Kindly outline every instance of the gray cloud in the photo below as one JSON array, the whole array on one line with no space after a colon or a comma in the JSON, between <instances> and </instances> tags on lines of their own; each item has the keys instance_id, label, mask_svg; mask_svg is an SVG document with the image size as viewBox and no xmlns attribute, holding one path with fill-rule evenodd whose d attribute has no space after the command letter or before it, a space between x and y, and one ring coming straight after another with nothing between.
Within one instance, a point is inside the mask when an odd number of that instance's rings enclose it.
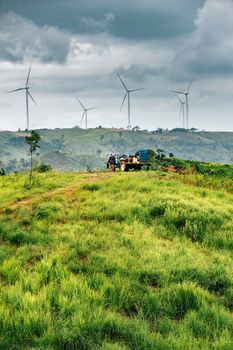
<instances>
[{"instance_id":1,"label":"gray cloud","mask_svg":"<svg viewBox=\"0 0 233 350\"><path fill-rule=\"evenodd\" d=\"M206 0L205 4L197 11L197 15L195 21L195 30L190 36L188 41L179 52L177 52L175 64L179 66L179 71L182 75L193 74L203 75L224 74L233 74L233 63L232 59L233 53L233 23L232 18L233 8L233 4L232 0Z\"/></svg>"},{"instance_id":2,"label":"gray cloud","mask_svg":"<svg viewBox=\"0 0 233 350\"><path fill-rule=\"evenodd\" d=\"M63 29L67 29L73 33L83 33L95 27L100 30L102 26L106 29L104 22L107 22L104 18L105 14L113 13L116 18L108 28L109 32L116 37L124 38L128 38L136 40L140 39L163 38L172 38L189 33L194 29L193 17L195 16L197 7L202 5L204 0L165 0L133 0L129 1L121 0L85 0L71 0L67 1L61 0L40 1L16 0L2 0L3 3L2 8L7 8L12 11L31 19L39 26L47 25L52 26L58 26Z\"/></svg>"},{"instance_id":3,"label":"gray cloud","mask_svg":"<svg viewBox=\"0 0 233 350\"><path fill-rule=\"evenodd\" d=\"M93 125L124 126L127 121L127 109L119 110L124 91L115 73L120 72L130 88L142 87L145 89L132 96L132 122L147 128L166 127L174 127L178 125L179 102L169 91L176 89L185 89L194 74L196 78L190 96L190 126L209 129L232 129L232 96L233 86L231 57L232 53L232 1L228 0L132 0L127 2L123 0L68 0L40 0L0 0L0 60L1 90L6 91L16 88L25 81L28 68L28 61L33 61L30 85L38 106L30 105L30 111L34 125L40 127L72 126L81 115L82 111L74 98L76 94L88 105L96 105L100 107L91 114ZM12 128L24 126L25 116L25 96L19 92L15 94L5 94L1 98L1 113L4 117L3 127ZM37 117L37 109L41 109L44 119ZM18 14L2 14L8 10L14 11Z\"/></svg>"},{"instance_id":4,"label":"gray cloud","mask_svg":"<svg viewBox=\"0 0 233 350\"><path fill-rule=\"evenodd\" d=\"M113 75L115 75L118 73L125 77L135 81L136 82L144 82L149 80L153 80L155 78L164 71L164 66L163 68L162 63L160 67L151 67L141 64L133 64L126 67L125 66L121 66L117 68L113 71Z\"/></svg>"},{"instance_id":5,"label":"gray cloud","mask_svg":"<svg viewBox=\"0 0 233 350\"><path fill-rule=\"evenodd\" d=\"M111 23L115 20L115 16L111 11L110 13L106 13L102 18L98 19L92 18L93 17L88 17L82 18L80 22L82 27L88 31L106 31Z\"/></svg>"},{"instance_id":6,"label":"gray cloud","mask_svg":"<svg viewBox=\"0 0 233 350\"><path fill-rule=\"evenodd\" d=\"M3 60L15 62L30 61L37 60L43 62L57 62L62 63L65 61L70 49L70 38L66 33L62 32L54 27L45 26L41 27L36 26L33 22L13 13L2 13L0 16L0 60Z\"/></svg>"}]
</instances>

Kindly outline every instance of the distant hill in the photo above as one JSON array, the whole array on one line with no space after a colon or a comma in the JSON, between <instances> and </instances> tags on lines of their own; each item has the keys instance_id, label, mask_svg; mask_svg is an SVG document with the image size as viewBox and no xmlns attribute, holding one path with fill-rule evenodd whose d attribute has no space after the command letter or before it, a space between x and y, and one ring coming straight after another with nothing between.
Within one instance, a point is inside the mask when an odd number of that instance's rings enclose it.
<instances>
[{"instance_id":1,"label":"distant hill","mask_svg":"<svg viewBox=\"0 0 233 350\"><path fill-rule=\"evenodd\" d=\"M82 170L88 167L92 169L100 168L104 168L104 163L109 153L133 154L140 149L144 149L148 148L156 150L158 148L162 149L167 153L171 152L176 156L184 159L205 161L210 162L233 163L233 132L192 132L176 131L150 132L142 131L136 132L120 129L106 129L102 128L90 129L81 129L77 127L69 129L46 129L38 130L41 135L40 150L39 160L48 163L55 169L74 170ZM28 158L27 147L24 140L25 133L4 132L0 132L0 146L1 150L0 161L11 171L19 170L27 167Z\"/></svg>"}]
</instances>

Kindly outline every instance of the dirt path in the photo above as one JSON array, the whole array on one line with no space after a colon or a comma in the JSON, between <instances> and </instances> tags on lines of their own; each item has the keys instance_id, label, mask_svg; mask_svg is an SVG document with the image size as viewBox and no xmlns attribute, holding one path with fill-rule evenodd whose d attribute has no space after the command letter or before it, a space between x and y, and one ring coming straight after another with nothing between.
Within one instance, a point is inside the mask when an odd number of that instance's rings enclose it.
<instances>
[{"instance_id":1,"label":"dirt path","mask_svg":"<svg viewBox=\"0 0 233 350\"><path fill-rule=\"evenodd\" d=\"M18 208L18 207L23 205L27 206L31 206L34 203L41 199L46 201L50 199L55 195L60 194L66 194L71 193L75 191L80 188L80 186L86 183L94 183L103 181L113 176L115 174L110 172L108 173L97 173L85 174L86 178L84 178L80 180L79 179L77 183L72 183L66 186L60 187L55 189L31 196L23 198L20 200L16 202L10 203L10 204L6 206L14 211ZM0 212L4 212L4 209L1 209Z\"/></svg>"}]
</instances>

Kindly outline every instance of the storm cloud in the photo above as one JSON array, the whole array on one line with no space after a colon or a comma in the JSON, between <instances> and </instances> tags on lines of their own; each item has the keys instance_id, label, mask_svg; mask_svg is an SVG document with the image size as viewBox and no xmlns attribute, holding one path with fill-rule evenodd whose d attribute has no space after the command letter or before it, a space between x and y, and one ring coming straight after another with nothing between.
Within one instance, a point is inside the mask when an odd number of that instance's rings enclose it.
<instances>
[{"instance_id":1,"label":"storm cloud","mask_svg":"<svg viewBox=\"0 0 233 350\"><path fill-rule=\"evenodd\" d=\"M195 29L188 39L186 43L180 51L176 55L175 64L179 65L179 71L186 75L187 73L201 75L212 76L213 74L228 75L233 73L233 23L232 19L233 9L233 4L232 0L207 0L202 8L198 8L196 17L194 21L195 25Z\"/></svg>"},{"instance_id":2,"label":"storm cloud","mask_svg":"<svg viewBox=\"0 0 233 350\"><path fill-rule=\"evenodd\" d=\"M10 12L11 13L4 13L0 14L0 60L16 62L30 61L37 60L43 62L55 62L64 63L69 52L70 48L70 36L54 27L47 26L39 27L35 25L32 21Z\"/></svg>"},{"instance_id":3,"label":"storm cloud","mask_svg":"<svg viewBox=\"0 0 233 350\"><path fill-rule=\"evenodd\" d=\"M199 128L229 130L233 128L232 110L233 66L231 59L233 52L233 26L231 16L233 12L233 2L229 0L130 0L98 0L67 0L36 1L20 0L1 0L0 5L0 72L2 80L1 92L19 87L25 80L29 64L33 64L30 84L43 118L36 118L38 110L31 106L32 124L36 127L68 127L76 124L80 112L74 96L78 96L88 105L97 105L101 108L92 112L93 125L111 126L125 126L127 110L120 112L123 90L116 73L120 73L129 88L143 87L143 90L132 96L132 123L151 129L158 127L170 128L178 126L179 102L170 91L176 89L186 89L191 78L195 76L190 95L190 126ZM25 103L21 93L4 96L1 101L2 114L6 116L4 128L21 127L25 118ZM14 123L16 113L18 122Z\"/></svg>"},{"instance_id":4,"label":"storm cloud","mask_svg":"<svg viewBox=\"0 0 233 350\"><path fill-rule=\"evenodd\" d=\"M122 0L84 0L70 0L66 1L62 0L43 0L39 1L17 0L2 0L0 7L3 11L7 9L33 20L33 22L40 26L47 25L54 26L68 30L74 34L81 34L90 31L90 27L105 30L107 23L109 32L116 37L132 39L136 40L140 39L163 38L176 37L191 32L194 27L193 19L195 15L197 8L203 4L204 0L165 0L132 0L128 1Z\"/></svg>"}]
</instances>

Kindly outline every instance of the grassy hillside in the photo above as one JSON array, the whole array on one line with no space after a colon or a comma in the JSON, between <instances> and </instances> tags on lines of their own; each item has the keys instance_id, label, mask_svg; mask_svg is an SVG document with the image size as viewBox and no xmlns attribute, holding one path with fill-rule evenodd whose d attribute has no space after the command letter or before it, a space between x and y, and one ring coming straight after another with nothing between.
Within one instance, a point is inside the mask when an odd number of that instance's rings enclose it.
<instances>
[{"instance_id":1,"label":"grassy hillside","mask_svg":"<svg viewBox=\"0 0 233 350\"><path fill-rule=\"evenodd\" d=\"M41 142L40 159L52 165L55 169L74 170L86 169L87 166L93 169L104 167L104 163L108 153L134 154L138 149L148 148L156 150L158 148L163 149L166 153L171 152L178 157L185 159L213 162L233 163L233 133L221 132L200 132L196 133L192 132L174 132L164 131L163 133L141 132L132 132L124 130L106 129L101 128L84 130L85 129L74 128L71 129L39 130L42 138ZM24 140L24 134L7 132L0 132L0 138L1 154L0 159L5 165L9 164L12 171L24 168L28 158L27 149Z\"/></svg>"},{"instance_id":2,"label":"grassy hillside","mask_svg":"<svg viewBox=\"0 0 233 350\"><path fill-rule=\"evenodd\" d=\"M233 275L232 260L233 238L233 215L232 193L214 189L217 185L205 183L205 188L201 187L194 174L185 175L167 174L159 172L66 174L52 172L48 174L35 174L33 188L29 189L27 175L14 174L0 179L0 294L0 349L57 349L72 350L76 349L119 350L135 349L140 350L231 350L233 346Z\"/></svg>"}]
</instances>

